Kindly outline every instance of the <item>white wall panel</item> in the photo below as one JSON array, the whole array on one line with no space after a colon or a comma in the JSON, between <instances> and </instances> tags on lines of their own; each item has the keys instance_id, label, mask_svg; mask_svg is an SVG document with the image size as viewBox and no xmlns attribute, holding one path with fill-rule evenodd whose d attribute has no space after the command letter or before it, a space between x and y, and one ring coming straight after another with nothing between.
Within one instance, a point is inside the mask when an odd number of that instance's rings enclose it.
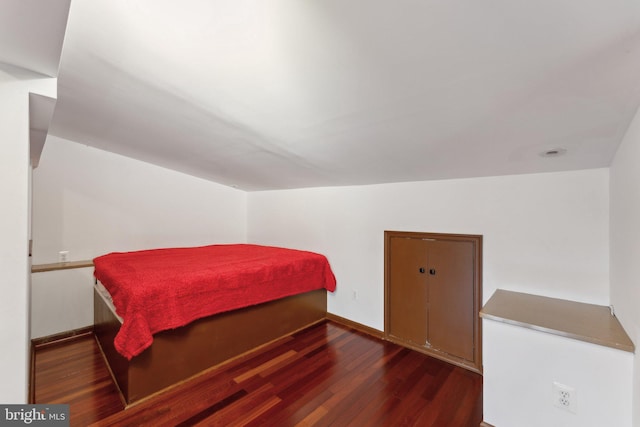
<instances>
[{"instance_id":1,"label":"white wall panel","mask_svg":"<svg viewBox=\"0 0 640 427\"><path fill-rule=\"evenodd\" d=\"M599 427L604 426L631 427L632 383L631 377L633 357L632 353L489 320L484 320L484 363L485 367L484 386L484 420L492 425L508 427ZM558 382L574 389L575 413L553 406L553 382Z\"/></svg>"},{"instance_id":2,"label":"white wall panel","mask_svg":"<svg viewBox=\"0 0 640 427\"><path fill-rule=\"evenodd\" d=\"M637 113L615 157L610 170L611 180L611 300L622 323L631 337L637 349L640 345L640 204L640 113ZM640 351L636 350L634 362L633 422L635 427L640 427Z\"/></svg>"},{"instance_id":3,"label":"white wall panel","mask_svg":"<svg viewBox=\"0 0 640 427\"><path fill-rule=\"evenodd\" d=\"M0 341L2 349L0 353L0 403L23 403L27 402L29 354L29 298L30 290L28 257L30 173L29 158L29 91L55 97L56 87L55 79L47 78L19 69L0 64L0 259Z\"/></svg>"}]
</instances>

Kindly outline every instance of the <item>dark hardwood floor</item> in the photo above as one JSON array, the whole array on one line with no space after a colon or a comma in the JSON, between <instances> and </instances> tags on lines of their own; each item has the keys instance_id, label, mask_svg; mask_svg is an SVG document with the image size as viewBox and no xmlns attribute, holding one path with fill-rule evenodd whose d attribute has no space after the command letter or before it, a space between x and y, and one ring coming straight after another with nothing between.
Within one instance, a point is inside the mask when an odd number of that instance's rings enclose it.
<instances>
[{"instance_id":1,"label":"dark hardwood floor","mask_svg":"<svg viewBox=\"0 0 640 427\"><path fill-rule=\"evenodd\" d=\"M104 425L129 426L312 426L412 426L477 427L482 420L482 379L479 375L411 350L366 335L336 323L324 322L251 353L125 409L100 354L93 336L88 335L60 344L48 345L35 350L35 403L69 403L72 426Z\"/></svg>"}]
</instances>

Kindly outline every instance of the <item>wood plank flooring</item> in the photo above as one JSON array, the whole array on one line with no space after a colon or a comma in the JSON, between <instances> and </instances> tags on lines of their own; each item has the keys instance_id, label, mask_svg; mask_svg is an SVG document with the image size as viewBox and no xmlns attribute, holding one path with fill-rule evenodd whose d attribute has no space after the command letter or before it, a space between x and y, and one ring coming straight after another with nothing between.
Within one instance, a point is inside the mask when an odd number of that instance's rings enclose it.
<instances>
[{"instance_id":1,"label":"wood plank flooring","mask_svg":"<svg viewBox=\"0 0 640 427\"><path fill-rule=\"evenodd\" d=\"M91 334L63 344L51 345L37 349L35 355L35 403L69 403L72 426L319 426L412 426L477 427L482 420L482 376L425 355L369 336L333 322L323 322L226 364L125 409Z\"/></svg>"}]
</instances>

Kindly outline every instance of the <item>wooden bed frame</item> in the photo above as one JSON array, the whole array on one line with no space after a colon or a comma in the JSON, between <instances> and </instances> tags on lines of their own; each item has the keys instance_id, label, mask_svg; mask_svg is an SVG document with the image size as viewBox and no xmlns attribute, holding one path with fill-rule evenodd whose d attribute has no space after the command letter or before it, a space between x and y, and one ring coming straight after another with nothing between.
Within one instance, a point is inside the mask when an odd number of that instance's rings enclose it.
<instances>
[{"instance_id":1,"label":"wooden bed frame","mask_svg":"<svg viewBox=\"0 0 640 427\"><path fill-rule=\"evenodd\" d=\"M153 345L130 361L117 352L113 343L121 323L98 291L94 288L94 326L96 338L126 405L130 405L181 381L185 380L209 368L325 319L327 302L325 289L318 290L200 319L183 327L155 334Z\"/></svg>"}]
</instances>

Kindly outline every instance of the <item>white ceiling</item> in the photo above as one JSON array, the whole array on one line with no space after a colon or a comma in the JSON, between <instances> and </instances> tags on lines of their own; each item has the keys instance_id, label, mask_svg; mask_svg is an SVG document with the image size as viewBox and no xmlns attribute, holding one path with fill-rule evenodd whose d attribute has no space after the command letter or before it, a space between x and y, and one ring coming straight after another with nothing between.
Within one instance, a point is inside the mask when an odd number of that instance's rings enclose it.
<instances>
[{"instance_id":1,"label":"white ceiling","mask_svg":"<svg viewBox=\"0 0 640 427\"><path fill-rule=\"evenodd\" d=\"M70 0L0 0L0 63L0 67L18 76L33 78L40 76L54 77L57 75L70 4ZM55 99L35 94L29 94L30 151L31 165L37 167L47 135L49 124L53 114ZM1 64L10 64L9 69Z\"/></svg>"},{"instance_id":2,"label":"white ceiling","mask_svg":"<svg viewBox=\"0 0 640 427\"><path fill-rule=\"evenodd\" d=\"M555 171L608 166L640 102L640 4L639 0L565 0L543 1L505 0L197 0L176 1L72 0L58 77L58 98L50 130L51 134L247 190L378 183ZM568 150L564 156L548 159L538 154L557 147Z\"/></svg>"},{"instance_id":3,"label":"white ceiling","mask_svg":"<svg viewBox=\"0 0 640 427\"><path fill-rule=\"evenodd\" d=\"M33 71L37 73L52 77L57 75L59 62L68 15L70 0L0 0L0 62Z\"/></svg>"}]
</instances>

